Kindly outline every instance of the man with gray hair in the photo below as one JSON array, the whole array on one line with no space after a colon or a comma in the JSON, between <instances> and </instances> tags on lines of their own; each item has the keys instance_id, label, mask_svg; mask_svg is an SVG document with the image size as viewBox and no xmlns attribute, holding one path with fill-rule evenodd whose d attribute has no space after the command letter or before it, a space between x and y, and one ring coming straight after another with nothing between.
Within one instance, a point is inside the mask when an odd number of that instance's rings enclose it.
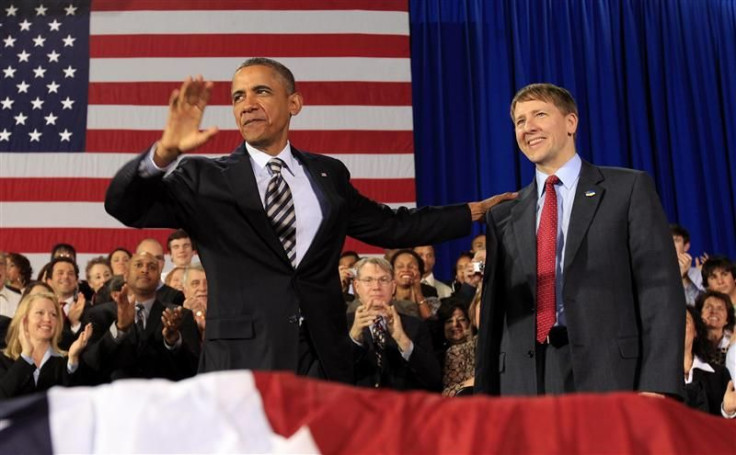
<instances>
[{"instance_id":1,"label":"man with gray hair","mask_svg":"<svg viewBox=\"0 0 736 455\"><path fill-rule=\"evenodd\" d=\"M354 314L348 314L348 322L351 326L350 337L353 342L356 379L356 384L360 386L389 388L398 390L419 389L434 391L441 389L441 369L432 352L431 338L428 329L420 319L400 314L392 304L392 296L396 287L393 277L393 271L389 262L381 258L363 258L355 264L356 274L354 288L361 303Z\"/></svg>"},{"instance_id":2,"label":"man with gray hair","mask_svg":"<svg viewBox=\"0 0 736 455\"><path fill-rule=\"evenodd\" d=\"M207 309L208 286L205 271L201 263L194 263L185 268L182 280L185 299L183 306L192 312L201 337L204 333Z\"/></svg>"}]
</instances>

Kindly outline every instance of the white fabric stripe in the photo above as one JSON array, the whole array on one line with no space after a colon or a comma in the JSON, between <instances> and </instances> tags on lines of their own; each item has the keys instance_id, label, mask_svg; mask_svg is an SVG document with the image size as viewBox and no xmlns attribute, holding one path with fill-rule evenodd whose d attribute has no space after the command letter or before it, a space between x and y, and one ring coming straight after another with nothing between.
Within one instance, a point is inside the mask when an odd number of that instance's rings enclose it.
<instances>
[{"instance_id":1,"label":"white fabric stripe","mask_svg":"<svg viewBox=\"0 0 736 455\"><path fill-rule=\"evenodd\" d=\"M208 80L230 83L234 70L250 55L241 57L199 58L90 58L89 82L180 82L188 75L202 74ZM313 58L299 57L280 57L276 59L291 69L298 82L327 81L398 82L411 82L410 58L337 57Z\"/></svg>"},{"instance_id":2,"label":"white fabric stripe","mask_svg":"<svg viewBox=\"0 0 736 455\"><path fill-rule=\"evenodd\" d=\"M305 106L299 114L291 119L290 130L357 130L380 131L409 131L413 129L412 106ZM97 129L114 130L143 130L160 131L164 126L168 111L168 106L97 105L90 105L88 109L87 128L93 130ZM202 124L204 128L216 126L221 130L238 130L231 106L210 106L206 108Z\"/></svg>"},{"instance_id":3,"label":"white fabric stripe","mask_svg":"<svg viewBox=\"0 0 736 455\"><path fill-rule=\"evenodd\" d=\"M2 220L0 227L0 234L3 228L120 228L125 226L106 213L103 202L0 202L0 213ZM394 209L401 206L410 207L416 207L416 202L386 204Z\"/></svg>"},{"instance_id":4,"label":"white fabric stripe","mask_svg":"<svg viewBox=\"0 0 736 455\"><path fill-rule=\"evenodd\" d=\"M45 177L72 178L76 177L93 178L112 178L122 165L136 156L135 154L105 153L0 153L0 178L40 178ZM350 171L352 178L371 179L414 178L414 163L413 154L341 154L339 155L327 155L342 161ZM197 155L201 156L216 157L221 155ZM141 149L145 148L147 144L141 144Z\"/></svg>"},{"instance_id":5,"label":"white fabric stripe","mask_svg":"<svg viewBox=\"0 0 736 455\"><path fill-rule=\"evenodd\" d=\"M175 383L163 379L121 381L96 387L54 388L48 391L50 436L54 453L319 453L318 449L308 430L286 439L274 433L267 420L262 398L250 371L229 371L201 375ZM161 425L169 416L176 416L176 425Z\"/></svg>"},{"instance_id":6,"label":"white fabric stripe","mask_svg":"<svg viewBox=\"0 0 736 455\"><path fill-rule=\"evenodd\" d=\"M90 21L90 34L95 35L153 34L210 34L214 33L227 34L328 34L343 33L393 35L409 35L408 13L397 11L282 11L251 10L249 11L124 11L120 12L92 11Z\"/></svg>"}]
</instances>

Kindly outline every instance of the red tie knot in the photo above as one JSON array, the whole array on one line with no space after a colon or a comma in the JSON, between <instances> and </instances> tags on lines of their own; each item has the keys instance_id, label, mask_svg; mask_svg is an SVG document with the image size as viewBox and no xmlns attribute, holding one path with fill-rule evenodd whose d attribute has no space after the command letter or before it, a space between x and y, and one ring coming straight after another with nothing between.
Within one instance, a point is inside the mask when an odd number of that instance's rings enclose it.
<instances>
[{"instance_id":1,"label":"red tie knot","mask_svg":"<svg viewBox=\"0 0 736 455\"><path fill-rule=\"evenodd\" d=\"M556 175L552 175L548 177L545 182L545 186L548 187L551 185L555 185L560 182L560 180Z\"/></svg>"}]
</instances>

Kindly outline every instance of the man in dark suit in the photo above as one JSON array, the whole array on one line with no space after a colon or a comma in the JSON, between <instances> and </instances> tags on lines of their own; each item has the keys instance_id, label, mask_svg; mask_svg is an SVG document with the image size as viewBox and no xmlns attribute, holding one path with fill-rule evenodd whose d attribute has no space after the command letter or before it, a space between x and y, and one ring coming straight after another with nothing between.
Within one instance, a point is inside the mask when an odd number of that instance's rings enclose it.
<instances>
[{"instance_id":1,"label":"man in dark suit","mask_svg":"<svg viewBox=\"0 0 736 455\"><path fill-rule=\"evenodd\" d=\"M479 392L508 395L626 390L677 396L682 395L682 369L685 304L667 221L650 177L643 172L625 169L597 167L581 160L576 153L574 138L578 124L577 105L568 91L550 84L534 84L519 91L510 105L519 148L536 167L536 180L520 192L517 200L498 205L487 214L487 253L475 385Z\"/></svg>"},{"instance_id":2,"label":"man in dark suit","mask_svg":"<svg viewBox=\"0 0 736 455\"><path fill-rule=\"evenodd\" d=\"M126 284L114 302L108 302L92 307L86 316L85 321L92 323L93 333L90 344L83 354L83 360L95 370L102 381L114 380L124 378L164 378L175 380L193 376L197 367L199 344L196 326L190 311L172 304L163 304L156 298L156 288L160 278L159 263L151 254L135 254L130 260Z\"/></svg>"},{"instance_id":3,"label":"man in dark suit","mask_svg":"<svg viewBox=\"0 0 736 455\"><path fill-rule=\"evenodd\" d=\"M113 179L106 195L106 210L126 225L137 227L184 228L195 242L209 281L209 302L200 371L232 369L289 370L303 374L351 383L353 379L344 303L337 271L340 251L347 234L369 243L393 246L433 243L470 233L471 220L482 218L484 212L501 198L443 208L405 209L394 210L363 197L351 184L349 172L341 162L326 156L300 152L288 142L290 118L301 111L302 99L291 72L277 61L257 57L244 62L234 74L231 89L232 111L244 142L227 157L213 160L189 157L174 165L174 161L183 153L197 149L217 133L216 127L200 131L200 125L213 85L200 77L187 79L170 97L169 117L161 139L152 148L122 168ZM264 206L271 204L277 213L289 215L283 219L269 218ZM284 223L278 233L271 223Z\"/></svg>"},{"instance_id":4,"label":"man in dark suit","mask_svg":"<svg viewBox=\"0 0 736 455\"><path fill-rule=\"evenodd\" d=\"M422 389L438 392L442 386L442 379L440 366L434 354L429 330L419 318L400 314L391 303L396 286L391 265L387 260L380 258L363 258L356 265L356 276L354 280L354 288L361 304L353 313L348 313L348 324L351 325L350 337L353 342L353 354L357 385L371 387L381 387L399 390Z\"/></svg>"},{"instance_id":5,"label":"man in dark suit","mask_svg":"<svg viewBox=\"0 0 736 455\"><path fill-rule=\"evenodd\" d=\"M153 256L158 262L160 271L163 271L165 264L164 250L161 244L156 239L148 238L141 241L136 248L136 254L147 253ZM183 305L185 298L182 292L167 285L162 281L160 280L157 286L156 294L159 301L163 303L168 303L180 306Z\"/></svg>"}]
</instances>

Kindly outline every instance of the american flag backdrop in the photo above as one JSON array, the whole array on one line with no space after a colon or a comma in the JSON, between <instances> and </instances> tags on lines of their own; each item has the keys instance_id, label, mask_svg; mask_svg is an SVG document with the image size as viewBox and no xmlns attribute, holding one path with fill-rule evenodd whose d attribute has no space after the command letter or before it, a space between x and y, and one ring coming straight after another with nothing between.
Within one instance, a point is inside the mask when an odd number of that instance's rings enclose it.
<instances>
[{"instance_id":1,"label":"american flag backdrop","mask_svg":"<svg viewBox=\"0 0 736 455\"><path fill-rule=\"evenodd\" d=\"M121 165L158 139L165 122L169 94L186 76L200 74L216 83L213 96L202 127L217 125L222 131L198 153L216 156L228 153L242 140L236 129L229 102L230 80L235 67L247 57L264 56L277 59L293 70L306 104L302 112L292 120L290 140L298 148L339 158L351 171L354 185L366 195L392 206L415 206L408 2L392 0L136 0L54 1L4 0L0 12L0 250L26 253L37 271L47 260L53 244L66 241L78 248L80 267L93 255L106 254L118 245L133 249L139 240L149 235L164 241L170 230L130 230L105 213L102 202L110 178ZM348 239L345 248L375 254L381 250Z\"/></svg>"}]
</instances>

